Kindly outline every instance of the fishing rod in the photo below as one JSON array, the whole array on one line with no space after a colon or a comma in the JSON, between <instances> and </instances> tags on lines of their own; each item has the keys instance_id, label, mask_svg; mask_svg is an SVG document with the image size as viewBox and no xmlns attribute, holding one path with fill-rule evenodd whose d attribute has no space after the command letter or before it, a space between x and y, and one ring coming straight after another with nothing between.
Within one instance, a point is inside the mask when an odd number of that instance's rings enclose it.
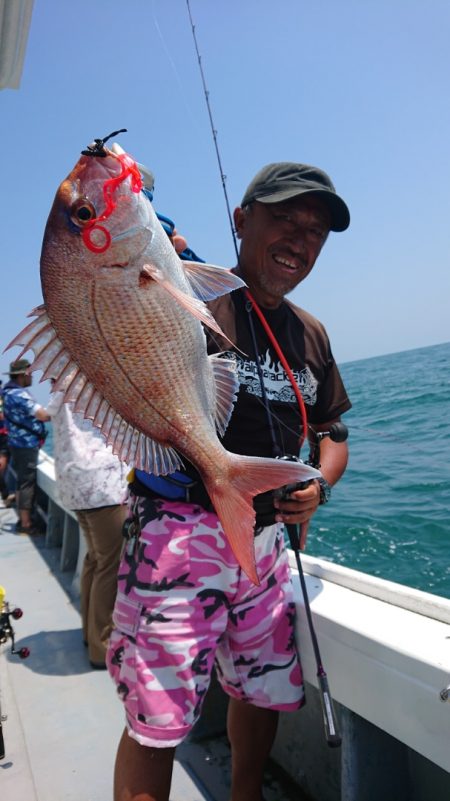
<instances>
[{"instance_id":1,"label":"fishing rod","mask_svg":"<svg viewBox=\"0 0 450 801\"><path fill-rule=\"evenodd\" d=\"M313 648L317 671L317 676L321 701L326 740L330 747L339 747L342 741L329 687L327 674L324 668L314 627L305 578L300 556L300 527L295 524L285 524L291 548L295 556L301 587L309 632ZM310 453L307 463L316 468L320 468L320 442L324 437L328 437L335 442L345 442L348 436L347 426L340 421L331 425L329 431L317 432L310 429L313 439L310 449ZM288 497L290 492L306 484L285 487L279 497Z\"/></svg>"},{"instance_id":2,"label":"fishing rod","mask_svg":"<svg viewBox=\"0 0 450 801\"><path fill-rule=\"evenodd\" d=\"M206 85L205 75L203 70L202 61L197 41L193 19L191 12L189 0L186 1L188 12L199 68L207 108L215 149L226 206L227 213L231 230L236 257L239 264L239 251L237 243L237 239L232 216L226 184L226 176L223 170L217 136L217 131L214 125L213 117L209 99L209 92Z\"/></svg>"},{"instance_id":3,"label":"fishing rod","mask_svg":"<svg viewBox=\"0 0 450 801\"><path fill-rule=\"evenodd\" d=\"M286 527L291 547L295 555L309 631L312 643L317 669L318 686L321 700L326 740L330 747L339 747L342 742L329 688L327 675L324 669L312 617L304 574L300 557L300 547L299 526L289 523ZM240 262L236 231L233 222L226 184L226 176L224 172L218 143L217 132L214 123L205 76L198 44L189 0L185 0L187 7L196 54L212 133L229 222L238 266ZM320 440L326 436L337 442L344 441L348 434L347 427L341 423L336 423L326 432L313 433L315 439L311 447L308 463L319 468ZM254 334L250 311L253 307L259 316L262 314L253 298L246 292L249 305L248 314L252 334ZM305 418L304 404L299 392L298 400L303 422ZM295 457L282 457L297 460ZM295 485L297 489L301 486ZM260 382L262 377L260 373Z\"/></svg>"}]
</instances>

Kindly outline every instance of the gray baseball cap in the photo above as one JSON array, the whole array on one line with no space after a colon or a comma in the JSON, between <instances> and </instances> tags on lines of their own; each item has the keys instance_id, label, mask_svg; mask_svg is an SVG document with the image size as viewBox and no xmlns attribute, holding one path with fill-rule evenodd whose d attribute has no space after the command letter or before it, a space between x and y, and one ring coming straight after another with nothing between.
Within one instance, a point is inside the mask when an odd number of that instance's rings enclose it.
<instances>
[{"instance_id":1,"label":"gray baseball cap","mask_svg":"<svg viewBox=\"0 0 450 801\"><path fill-rule=\"evenodd\" d=\"M320 198L326 206L330 214L331 230L338 232L346 230L350 223L350 215L347 205L337 194L334 186L328 175L320 169L312 166L299 163L283 162L268 164L259 171L248 187L241 202L242 208L255 200L264 203L277 203L304 194L314 195Z\"/></svg>"}]
</instances>

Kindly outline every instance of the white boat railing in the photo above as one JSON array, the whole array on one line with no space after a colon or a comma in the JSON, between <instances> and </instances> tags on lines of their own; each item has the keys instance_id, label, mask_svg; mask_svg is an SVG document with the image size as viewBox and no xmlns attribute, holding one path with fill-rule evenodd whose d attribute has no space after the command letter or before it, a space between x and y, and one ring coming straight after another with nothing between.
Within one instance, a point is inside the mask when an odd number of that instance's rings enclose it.
<instances>
[{"instance_id":1,"label":"white boat railing","mask_svg":"<svg viewBox=\"0 0 450 801\"><path fill-rule=\"evenodd\" d=\"M396 787L399 760L403 766L404 784L415 780L415 795L404 795L405 801L447 801L450 797L450 703L447 699L450 682L450 601L303 554L301 558L316 632L324 665L345 735L340 758L316 742L323 739L314 653L308 633L304 605L296 575L297 630L308 700L305 711L283 716L274 751L275 757L297 782L314 797L324 800L361 801L372 796L361 793L361 775L373 787L378 787L383 801L390 801L389 788ZM39 465L39 485L48 498L47 545L61 545L61 568L74 571L72 586L74 594L79 593L79 578L84 549L74 515L61 507L57 492L52 458L43 453ZM436 787L443 786L442 795L420 795L416 777L425 773ZM340 795L334 796L329 784L336 771L340 774ZM304 767L314 742L314 750L305 787ZM402 754L389 769L390 756L399 746ZM315 766L317 748L321 749L322 763ZM296 563L292 552L291 571L297 573ZM392 799L402 801L403 797L392 790ZM380 776L380 761L385 767Z\"/></svg>"}]
</instances>

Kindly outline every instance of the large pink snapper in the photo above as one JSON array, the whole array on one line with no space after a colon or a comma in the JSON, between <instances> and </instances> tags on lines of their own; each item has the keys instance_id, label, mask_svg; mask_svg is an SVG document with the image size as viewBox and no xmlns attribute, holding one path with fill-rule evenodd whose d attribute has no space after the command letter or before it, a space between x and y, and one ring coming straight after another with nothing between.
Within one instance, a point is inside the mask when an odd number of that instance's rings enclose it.
<instances>
[{"instance_id":1,"label":"large pink snapper","mask_svg":"<svg viewBox=\"0 0 450 801\"><path fill-rule=\"evenodd\" d=\"M239 387L232 362L207 353L202 323L222 333L204 302L243 285L241 280L223 267L180 261L143 191L137 164L115 144L111 150L102 147L103 155L83 155L58 190L45 229L41 261L41 280L45 305L34 310L36 317L9 345L23 345L22 354L31 348L36 356L31 369L44 371L41 380L54 379L53 391L63 390L65 402L70 402L99 428L119 458L155 475L169 474L182 465L179 451L198 469L238 562L253 583L258 583L253 544L255 515L251 499L257 494L289 483L317 478L321 473L301 463L237 455L224 450L217 436L225 431Z\"/></svg>"}]
</instances>

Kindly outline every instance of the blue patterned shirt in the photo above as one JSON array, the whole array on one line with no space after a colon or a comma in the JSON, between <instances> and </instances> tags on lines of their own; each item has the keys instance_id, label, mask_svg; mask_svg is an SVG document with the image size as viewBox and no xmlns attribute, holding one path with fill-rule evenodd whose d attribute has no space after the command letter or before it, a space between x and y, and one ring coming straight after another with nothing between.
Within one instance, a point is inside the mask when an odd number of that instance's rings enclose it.
<instances>
[{"instance_id":1,"label":"blue patterned shirt","mask_svg":"<svg viewBox=\"0 0 450 801\"><path fill-rule=\"evenodd\" d=\"M8 446L19 448L38 448L45 429L44 424L35 417L35 413L41 406L36 402L26 388L20 386L11 379L3 389L3 411L8 434Z\"/></svg>"}]
</instances>

